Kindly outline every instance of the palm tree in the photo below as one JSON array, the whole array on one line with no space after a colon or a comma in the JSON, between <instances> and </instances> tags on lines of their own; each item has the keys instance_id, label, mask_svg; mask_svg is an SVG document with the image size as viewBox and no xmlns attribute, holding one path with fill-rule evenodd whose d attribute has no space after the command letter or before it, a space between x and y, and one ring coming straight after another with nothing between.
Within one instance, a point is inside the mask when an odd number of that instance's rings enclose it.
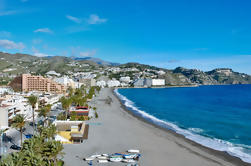
<instances>
[{"instance_id":1,"label":"palm tree","mask_svg":"<svg viewBox=\"0 0 251 166\"><path fill-rule=\"evenodd\" d=\"M17 114L19 115L16 115L13 119L12 127L13 127L19 130L20 131L21 141L21 145L22 143L22 139L23 129L25 125L25 119L23 115Z\"/></svg>"},{"instance_id":2,"label":"palm tree","mask_svg":"<svg viewBox=\"0 0 251 166\"><path fill-rule=\"evenodd\" d=\"M69 107L71 106L72 102L72 100L70 98L68 99L64 97L63 96L60 100L62 104L62 108L66 111L66 119L68 117Z\"/></svg>"},{"instance_id":3,"label":"palm tree","mask_svg":"<svg viewBox=\"0 0 251 166\"><path fill-rule=\"evenodd\" d=\"M28 97L28 101L31 106L32 106L32 110L33 124L33 135L35 130L35 126L34 111L36 110L34 110L38 99L37 98L36 96L32 95Z\"/></svg>"},{"instance_id":4,"label":"palm tree","mask_svg":"<svg viewBox=\"0 0 251 166\"><path fill-rule=\"evenodd\" d=\"M38 116L41 117L45 118L45 122L46 122L48 114L51 110L51 105L49 105L51 104L47 105L44 107L42 107L39 111L39 112Z\"/></svg>"}]
</instances>

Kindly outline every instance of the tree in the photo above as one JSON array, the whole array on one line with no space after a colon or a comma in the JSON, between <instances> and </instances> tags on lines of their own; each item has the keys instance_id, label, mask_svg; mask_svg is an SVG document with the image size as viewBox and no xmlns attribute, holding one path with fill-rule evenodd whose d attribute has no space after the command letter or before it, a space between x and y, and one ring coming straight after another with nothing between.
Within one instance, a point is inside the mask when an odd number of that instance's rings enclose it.
<instances>
[{"instance_id":1,"label":"tree","mask_svg":"<svg viewBox=\"0 0 251 166\"><path fill-rule=\"evenodd\" d=\"M13 119L12 127L13 127L19 130L20 131L21 143L22 145L22 139L23 129L25 125L25 119L23 115L17 114L19 115L16 115Z\"/></svg>"},{"instance_id":2,"label":"tree","mask_svg":"<svg viewBox=\"0 0 251 166\"><path fill-rule=\"evenodd\" d=\"M67 120L69 109L70 105L71 107L72 102L73 101L69 98L62 97L60 100L61 104L62 102L62 107L66 112L66 118Z\"/></svg>"},{"instance_id":3,"label":"tree","mask_svg":"<svg viewBox=\"0 0 251 166\"><path fill-rule=\"evenodd\" d=\"M48 114L51 110L51 105L49 104L47 105L46 106L41 108L39 111L38 117L39 116L40 117L44 117L45 119L44 123L45 121L46 123Z\"/></svg>"},{"instance_id":4,"label":"tree","mask_svg":"<svg viewBox=\"0 0 251 166\"><path fill-rule=\"evenodd\" d=\"M98 118L98 114L95 110L95 118Z\"/></svg>"},{"instance_id":5,"label":"tree","mask_svg":"<svg viewBox=\"0 0 251 166\"><path fill-rule=\"evenodd\" d=\"M29 103L32 107L32 111L33 125L33 135L35 131L35 116L34 118L35 114L34 116L35 112L35 107L38 100L36 96L32 95L28 97L28 101Z\"/></svg>"},{"instance_id":6,"label":"tree","mask_svg":"<svg viewBox=\"0 0 251 166\"><path fill-rule=\"evenodd\" d=\"M4 157L1 161L0 165L3 166L21 166L25 165L48 166L55 166L59 164L63 165L63 162L57 160L58 156L63 154L62 152L63 148L62 144L58 141L53 140L55 133L56 129L53 125L46 128L41 126L41 133L43 133L44 134L34 136L30 139L24 141L21 151L12 153L11 154Z\"/></svg>"},{"instance_id":7,"label":"tree","mask_svg":"<svg viewBox=\"0 0 251 166\"><path fill-rule=\"evenodd\" d=\"M72 96L74 91L72 87L70 87L67 89L69 96L70 98Z\"/></svg>"}]
</instances>

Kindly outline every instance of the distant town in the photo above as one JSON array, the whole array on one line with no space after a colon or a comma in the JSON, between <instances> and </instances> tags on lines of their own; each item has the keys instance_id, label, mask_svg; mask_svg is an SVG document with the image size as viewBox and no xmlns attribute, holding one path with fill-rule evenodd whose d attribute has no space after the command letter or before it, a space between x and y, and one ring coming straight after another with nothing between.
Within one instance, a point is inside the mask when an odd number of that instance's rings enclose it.
<instances>
[{"instance_id":1,"label":"distant town","mask_svg":"<svg viewBox=\"0 0 251 166\"><path fill-rule=\"evenodd\" d=\"M100 116L98 107L96 97L103 88L109 89L122 88L147 88L173 86L192 86L205 85L228 84L247 84L251 82L251 77L246 74L235 72L231 69L226 68L213 70L208 72L204 72L196 69L186 69L181 67L171 70L136 63L118 64L114 64L102 61L81 59L77 60L66 57L53 57L39 58L28 55L23 55L0 53L1 57L0 68L0 127L1 131L0 154L3 158L4 163L10 161L15 163L15 155L19 155L19 158L26 157L29 150L34 150L34 147L30 146L32 142L36 141L46 148L52 144L55 149L54 160L47 156L41 156L46 152L34 151L42 158L36 159L43 163L56 162L63 165L64 161L58 158L63 149L63 144L78 144L88 139L90 122L95 123ZM102 160L113 161L134 162L138 161L140 154L136 153L127 153L119 156L110 155L101 156ZM105 90L103 93L103 98L99 99L99 103L102 101L109 106L113 99L105 93L112 95L110 91ZM86 160L93 160L97 157L92 156ZM28 146L28 149L23 148L24 144ZM129 156L133 157L129 159L124 157ZM12 56L17 57L12 60ZM44 141L49 144L43 144ZM28 164L24 161L22 164Z\"/></svg>"}]
</instances>

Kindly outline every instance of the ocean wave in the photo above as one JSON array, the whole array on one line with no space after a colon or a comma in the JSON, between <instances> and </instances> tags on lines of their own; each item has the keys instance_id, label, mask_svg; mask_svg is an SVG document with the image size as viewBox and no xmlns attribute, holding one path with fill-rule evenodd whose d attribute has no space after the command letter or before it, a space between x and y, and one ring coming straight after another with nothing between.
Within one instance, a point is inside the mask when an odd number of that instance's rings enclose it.
<instances>
[{"instance_id":1,"label":"ocean wave","mask_svg":"<svg viewBox=\"0 0 251 166\"><path fill-rule=\"evenodd\" d=\"M188 130L179 128L178 126L170 122L165 121L157 118L156 117L141 110L136 107L133 101L130 100L118 92L118 88L114 90L115 93L120 99L125 106L131 110L137 115L142 117L152 123L164 128L170 129L181 135L185 136L186 138L202 145L209 148L220 151L224 151L233 156L237 157L246 162L251 163L251 154L247 153L244 152L246 147L250 147L247 145L243 145L239 144L237 145L230 142L215 138L211 138L200 135L198 134L203 132L203 130L198 128L189 128Z\"/></svg>"}]
</instances>

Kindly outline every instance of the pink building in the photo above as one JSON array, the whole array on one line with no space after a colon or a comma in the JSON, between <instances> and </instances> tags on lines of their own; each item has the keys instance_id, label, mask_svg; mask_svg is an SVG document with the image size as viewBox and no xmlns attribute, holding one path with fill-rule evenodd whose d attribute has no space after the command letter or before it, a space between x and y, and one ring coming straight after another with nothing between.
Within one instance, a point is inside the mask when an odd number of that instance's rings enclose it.
<instances>
[{"instance_id":1,"label":"pink building","mask_svg":"<svg viewBox=\"0 0 251 166\"><path fill-rule=\"evenodd\" d=\"M57 93L64 93L65 91L66 90L64 85L60 84L57 83L50 79L42 77L43 76L34 76L30 74L22 74L22 76L17 77L9 84L13 89L17 91L24 91L22 92L34 91L48 92Z\"/></svg>"}]
</instances>

